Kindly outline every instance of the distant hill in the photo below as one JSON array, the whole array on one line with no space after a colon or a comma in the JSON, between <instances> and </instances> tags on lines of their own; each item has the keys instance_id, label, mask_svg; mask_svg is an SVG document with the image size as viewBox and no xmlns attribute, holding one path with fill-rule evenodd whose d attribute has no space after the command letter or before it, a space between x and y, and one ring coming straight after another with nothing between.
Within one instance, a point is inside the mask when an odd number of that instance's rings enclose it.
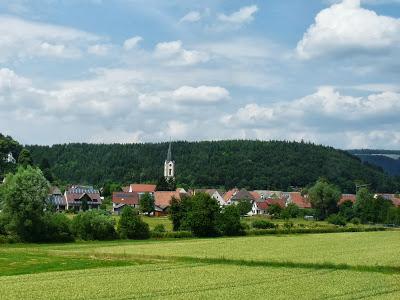
<instances>
[{"instance_id":1,"label":"distant hill","mask_svg":"<svg viewBox=\"0 0 400 300\"><path fill-rule=\"evenodd\" d=\"M384 173L382 169L363 162L358 158L347 152L328 147L305 143L274 141L255 141L233 140L232 141L176 142L172 143L172 155L176 163L176 176L179 184L188 187L216 187L221 188L244 187L252 189L287 189L291 186L298 187L303 187L314 183L318 178L323 177L336 184L345 192L355 192L355 182L369 183L374 190L385 192L395 192L400 190L398 181ZM53 173L55 177L65 183L76 183L100 185L108 181L124 184L134 182L155 182L163 173L163 164L166 157L168 147L168 143L147 143L145 144L68 144L49 146L26 146L31 152L35 163L40 163L45 157L49 162Z\"/></svg>"},{"instance_id":2,"label":"distant hill","mask_svg":"<svg viewBox=\"0 0 400 300\"><path fill-rule=\"evenodd\" d=\"M349 150L349 154L350 153L360 158L362 161L367 162L380 167L387 173L393 176L400 176L400 151L380 150L368 150L362 149L364 150Z\"/></svg>"}]
</instances>

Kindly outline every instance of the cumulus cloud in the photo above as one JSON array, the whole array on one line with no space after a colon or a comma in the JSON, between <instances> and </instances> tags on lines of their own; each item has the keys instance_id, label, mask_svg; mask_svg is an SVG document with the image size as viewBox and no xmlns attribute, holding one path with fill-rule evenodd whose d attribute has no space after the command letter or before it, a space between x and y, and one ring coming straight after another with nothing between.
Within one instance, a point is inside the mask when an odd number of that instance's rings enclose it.
<instances>
[{"instance_id":1,"label":"cumulus cloud","mask_svg":"<svg viewBox=\"0 0 400 300\"><path fill-rule=\"evenodd\" d=\"M19 18L8 16L0 16L0 62L6 62L12 59L27 59L39 56L71 58L75 58L80 56L83 48L91 42L98 40L100 38L95 35L71 28L46 24L42 23L23 20Z\"/></svg>"},{"instance_id":2,"label":"cumulus cloud","mask_svg":"<svg viewBox=\"0 0 400 300\"><path fill-rule=\"evenodd\" d=\"M133 37L128 39L124 41L123 48L127 51L131 50L137 47L139 43L143 40L143 38L139 36L135 36Z\"/></svg>"},{"instance_id":3,"label":"cumulus cloud","mask_svg":"<svg viewBox=\"0 0 400 300\"><path fill-rule=\"evenodd\" d=\"M181 66L188 65L195 65L201 63L207 62L210 58L208 54L204 52L193 50L187 50L183 48L182 41L179 40L175 41L158 43L155 48L155 57L166 62L169 65Z\"/></svg>"},{"instance_id":4,"label":"cumulus cloud","mask_svg":"<svg viewBox=\"0 0 400 300\"><path fill-rule=\"evenodd\" d=\"M218 20L229 23L235 24L239 24L248 23L254 20L254 14L258 11L258 7L256 5L252 5L250 6L246 6L241 8L237 11L229 15L223 14L219 14L218 16Z\"/></svg>"},{"instance_id":5,"label":"cumulus cloud","mask_svg":"<svg viewBox=\"0 0 400 300\"><path fill-rule=\"evenodd\" d=\"M180 23L188 22L191 23L197 22L201 20L202 16L200 12L196 11L191 11L181 18Z\"/></svg>"},{"instance_id":6,"label":"cumulus cloud","mask_svg":"<svg viewBox=\"0 0 400 300\"><path fill-rule=\"evenodd\" d=\"M103 44L97 44L89 46L87 50L89 54L91 54L99 56L104 56L108 55L110 50L111 50L111 45Z\"/></svg>"},{"instance_id":7,"label":"cumulus cloud","mask_svg":"<svg viewBox=\"0 0 400 300\"><path fill-rule=\"evenodd\" d=\"M360 0L343 0L341 3L335 4L328 8L323 10L316 16L314 24L310 26L297 46L297 53L301 59L309 59L320 56L344 53L360 52L362 53L380 50L386 50L399 47L400 39L400 19L379 15L373 11L361 7Z\"/></svg>"}]
</instances>

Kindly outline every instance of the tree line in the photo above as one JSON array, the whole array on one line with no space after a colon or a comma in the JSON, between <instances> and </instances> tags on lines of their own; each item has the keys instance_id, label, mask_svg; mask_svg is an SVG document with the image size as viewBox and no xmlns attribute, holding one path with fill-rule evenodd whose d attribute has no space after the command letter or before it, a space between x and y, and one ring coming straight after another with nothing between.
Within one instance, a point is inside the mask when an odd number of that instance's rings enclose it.
<instances>
[{"instance_id":1,"label":"tree line","mask_svg":"<svg viewBox=\"0 0 400 300\"><path fill-rule=\"evenodd\" d=\"M229 189L235 187L253 189L289 190L294 187L304 187L312 185L319 178L323 177L337 186L345 193L355 193L355 184L369 183L371 189L378 192L396 192L400 190L400 179L385 174L382 169L365 162L347 152L324 146L301 142L232 140L228 141L193 142L172 142L173 158L176 162L176 185L188 188L216 188ZM77 183L94 185L100 187L107 183L116 182L122 185L134 182L142 183L151 182L155 183L162 175L162 168L168 147L168 143L147 143L145 144L68 144L48 146L28 146L35 165L49 164L47 168L57 182L65 184Z\"/></svg>"}]
</instances>

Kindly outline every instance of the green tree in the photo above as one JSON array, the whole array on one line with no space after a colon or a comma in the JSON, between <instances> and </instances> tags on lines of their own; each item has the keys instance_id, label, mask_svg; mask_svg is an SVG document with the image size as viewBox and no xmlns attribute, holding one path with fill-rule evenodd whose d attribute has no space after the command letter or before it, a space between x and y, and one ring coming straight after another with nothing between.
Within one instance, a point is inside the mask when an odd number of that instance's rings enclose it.
<instances>
[{"instance_id":1,"label":"green tree","mask_svg":"<svg viewBox=\"0 0 400 300\"><path fill-rule=\"evenodd\" d=\"M24 148L20 153L18 159L18 164L24 167L26 167L30 165L33 165L32 158L29 150L28 150Z\"/></svg>"},{"instance_id":2,"label":"green tree","mask_svg":"<svg viewBox=\"0 0 400 300\"><path fill-rule=\"evenodd\" d=\"M53 182L54 180L53 174L52 173L50 164L47 158L43 158L39 166L43 173L45 177L49 182Z\"/></svg>"},{"instance_id":3,"label":"green tree","mask_svg":"<svg viewBox=\"0 0 400 300\"><path fill-rule=\"evenodd\" d=\"M126 206L123 210L118 225L117 229L119 236L123 239L146 239L150 237L149 225L143 221L137 211L130 206Z\"/></svg>"},{"instance_id":4,"label":"green tree","mask_svg":"<svg viewBox=\"0 0 400 300\"><path fill-rule=\"evenodd\" d=\"M362 188L358 190L356 197L356 201L354 207L356 213L359 218L361 219L362 223L373 222L375 218L374 205L374 198L372 193L366 188Z\"/></svg>"},{"instance_id":5,"label":"green tree","mask_svg":"<svg viewBox=\"0 0 400 300\"><path fill-rule=\"evenodd\" d=\"M153 196L148 193L146 193L140 197L139 203L140 209L143 213L147 213L149 216L153 211L154 213L155 205Z\"/></svg>"},{"instance_id":6,"label":"green tree","mask_svg":"<svg viewBox=\"0 0 400 300\"><path fill-rule=\"evenodd\" d=\"M35 242L43 240L45 224L44 217L44 212L49 190L49 184L40 169L28 166L25 168L19 168L16 174L7 176L3 189L2 195L3 199L3 214L7 224L5 229L13 234L18 235L22 240L30 242Z\"/></svg>"},{"instance_id":7,"label":"green tree","mask_svg":"<svg viewBox=\"0 0 400 300\"><path fill-rule=\"evenodd\" d=\"M238 207L233 205L229 205L231 206L224 207L221 213L219 220L219 227L222 234L229 236L233 236L242 235L244 234L244 230L240 220L240 213Z\"/></svg>"},{"instance_id":8,"label":"green tree","mask_svg":"<svg viewBox=\"0 0 400 300\"><path fill-rule=\"evenodd\" d=\"M274 218L280 218L282 210L281 206L280 206L277 204L272 204L268 206L267 210L268 214Z\"/></svg>"},{"instance_id":9,"label":"green tree","mask_svg":"<svg viewBox=\"0 0 400 300\"><path fill-rule=\"evenodd\" d=\"M338 209L338 203L341 197L341 193L339 189L335 186L323 180L318 180L314 186L309 189L309 197L312 207L315 209L317 218L323 220L331 214L337 213Z\"/></svg>"},{"instance_id":10,"label":"green tree","mask_svg":"<svg viewBox=\"0 0 400 300\"><path fill-rule=\"evenodd\" d=\"M165 177L163 176L159 178L156 185L156 191L169 191L170 189L170 187Z\"/></svg>"},{"instance_id":11,"label":"green tree","mask_svg":"<svg viewBox=\"0 0 400 300\"><path fill-rule=\"evenodd\" d=\"M237 203L237 207L239 211L241 216L243 216L250 212L252 208L252 203L250 201L246 200L241 200Z\"/></svg>"},{"instance_id":12,"label":"green tree","mask_svg":"<svg viewBox=\"0 0 400 300\"><path fill-rule=\"evenodd\" d=\"M204 193L198 193L192 197L192 206L191 210L187 212L187 222L190 228L194 235L201 237L214 236L218 235L218 221L220 210L219 205L216 200L212 198L208 194Z\"/></svg>"},{"instance_id":13,"label":"green tree","mask_svg":"<svg viewBox=\"0 0 400 300\"><path fill-rule=\"evenodd\" d=\"M339 216L343 217L346 221L349 221L356 217L353 202L348 200L339 205Z\"/></svg>"},{"instance_id":14,"label":"green tree","mask_svg":"<svg viewBox=\"0 0 400 300\"><path fill-rule=\"evenodd\" d=\"M293 203L289 203L282 211L281 213L281 217L285 219L294 218L295 218L299 217L300 213L300 209L297 205Z\"/></svg>"},{"instance_id":15,"label":"green tree","mask_svg":"<svg viewBox=\"0 0 400 300\"><path fill-rule=\"evenodd\" d=\"M111 240L116 238L115 225L115 221L112 217L101 211L95 210L91 210L84 212L80 212L77 216L73 218L72 225L72 229L75 236L81 239L86 240Z\"/></svg>"}]
</instances>

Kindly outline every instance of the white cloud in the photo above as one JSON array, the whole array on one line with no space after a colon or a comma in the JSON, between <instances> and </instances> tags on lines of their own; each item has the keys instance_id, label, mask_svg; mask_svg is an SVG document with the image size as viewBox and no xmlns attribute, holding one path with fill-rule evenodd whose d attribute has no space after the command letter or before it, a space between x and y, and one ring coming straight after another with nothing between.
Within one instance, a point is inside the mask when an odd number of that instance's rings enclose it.
<instances>
[{"instance_id":1,"label":"white cloud","mask_svg":"<svg viewBox=\"0 0 400 300\"><path fill-rule=\"evenodd\" d=\"M183 138L187 135L189 127L184 123L179 121L173 120L171 122L170 120L167 124L166 134L171 137L176 139L177 138Z\"/></svg>"},{"instance_id":2,"label":"white cloud","mask_svg":"<svg viewBox=\"0 0 400 300\"><path fill-rule=\"evenodd\" d=\"M111 45L103 44L96 44L88 47L87 51L90 55L91 54L99 56L105 56L109 54L109 52L111 49L112 48Z\"/></svg>"},{"instance_id":3,"label":"white cloud","mask_svg":"<svg viewBox=\"0 0 400 300\"><path fill-rule=\"evenodd\" d=\"M39 56L71 58L79 57L83 46L87 44L91 41L95 41L99 39L97 36L78 30L65 27L52 25L36 22L27 21L14 17L0 15L0 62L5 62L15 58L20 59L26 59Z\"/></svg>"},{"instance_id":4,"label":"white cloud","mask_svg":"<svg viewBox=\"0 0 400 300\"><path fill-rule=\"evenodd\" d=\"M176 41L157 43L154 54L156 58L163 60L169 65L181 66L188 65L195 65L201 63L207 62L210 58L208 54L204 52L193 50L188 50L184 49L180 40Z\"/></svg>"},{"instance_id":5,"label":"white cloud","mask_svg":"<svg viewBox=\"0 0 400 300\"><path fill-rule=\"evenodd\" d=\"M180 23L182 23L187 22L192 23L200 21L202 17L200 12L196 11L191 11L181 18Z\"/></svg>"},{"instance_id":6,"label":"white cloud","mask_svg":"<svg viewBox=\"0 0 400 300\"><path fill-rule=\"evenodd\" d=\"M126 51L132 50L132 49L136 48L139 43L143 40L143 38L139 36L135 36L133 37L128 39L124 41L124 42L123 46Z\"/></svg>"},{"instance_id":7,"label":"white cloud","mask_svg":"<svg viewBox=\"0 0 400 300\"><path fill-rule=\"evenodd\" d=\"M328 8L321 11L315 18L315 22L307 31L297 46L297 52L301 59L308 59L320 56L340 53L363 52L382 50L386 50L394 47L398 48L400 41L400 19L384 16L380 16L373 11L362 8L360 4L360 0L343 0L341 3L335 4Z\"/></svg>"},{"instance_id":8,"label":"white cloud","mask_svg":"<svg viewBox=\"0 0 400 300\"><path fill-rule=\"evenodd\" d=\"M254 20L254 14L258 11L258 7L255 5L251 5L253 6L248 6L240 8L239 10L229 15L223 14L218 15L218 18L220 21L235 24L239 24L248 23Z\"/></svg>"}]
</instances>

